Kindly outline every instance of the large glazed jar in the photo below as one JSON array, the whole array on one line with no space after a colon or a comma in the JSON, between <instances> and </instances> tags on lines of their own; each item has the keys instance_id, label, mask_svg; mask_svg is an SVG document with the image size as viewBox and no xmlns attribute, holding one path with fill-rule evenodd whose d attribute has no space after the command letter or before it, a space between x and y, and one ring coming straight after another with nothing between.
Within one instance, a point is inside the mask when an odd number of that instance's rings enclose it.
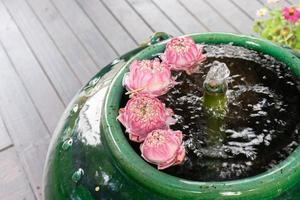
<instances>
[{"instance_id":1,"label":"large glazed jar","mask_svg":"<svg viewBox=\"0 0 300 200\"><path fill-rule=\"evenodd\" d=\"M273 168L261 174L251 177L232 181L212 182L198 182L183 179L166 174L157 170L145 162L131 147L122 131L120 123L116 120L123 92L122 81L124 73L128 71L128 66L134 59L146 59L164 51L166 40L139 48L115 60L92 78L79 92L67 108L57 128L50 145L44 172L44 200L58 200L71 199L75 200L122 199L202 199L296 199L300 199L300 146L295 150L289 157ZM300 78L300 60L287 50L273 44L267 41L251 37L224 33L204 33L190 35L196 43L215 44L230 44L240 46L270 55L287 65L296 77ZM166 35L161 39L167 39Z\"/></svg>"}]
</instances>

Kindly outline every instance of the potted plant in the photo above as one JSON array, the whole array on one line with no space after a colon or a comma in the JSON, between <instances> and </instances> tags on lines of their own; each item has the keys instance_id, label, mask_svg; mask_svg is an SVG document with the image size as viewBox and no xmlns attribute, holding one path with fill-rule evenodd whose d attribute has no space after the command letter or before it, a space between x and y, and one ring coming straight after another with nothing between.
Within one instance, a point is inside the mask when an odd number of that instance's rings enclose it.
<instances>
[{"instance_id":1,"label":"potted plant","mask_svg":"<svg viewBox=\"0 0 300 200\"><path fill-rule=\"evenodd\" d=\"M258 10L256 14L258 17L255 21L253 27L254 32L258 33L261 37L267 39L271 41L298 51L300 48L300 22L299 24L300 14L299 5L293 5L284 7L280 7L276 4L280 0L268 0L268 7L265 7Z\"/></svg>"}]
</instances>

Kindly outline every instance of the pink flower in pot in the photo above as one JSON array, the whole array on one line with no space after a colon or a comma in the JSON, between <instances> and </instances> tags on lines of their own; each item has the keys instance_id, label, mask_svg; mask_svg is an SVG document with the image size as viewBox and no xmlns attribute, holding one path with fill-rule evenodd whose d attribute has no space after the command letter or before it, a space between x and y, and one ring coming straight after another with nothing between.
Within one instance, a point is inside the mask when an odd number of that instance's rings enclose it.
<instances>
[{"instance_id":1,"label":"pink flower in pot","mask_svg":"<svg viewBox=\"0 0 300 200\"><path fill-rule=\"evenodd\" d=\"M166 130L159 129L153 131L149 133L144 142L140 145L141 154L144 159L150 163L155 164L159 170L167 168L171 166L179 164L183 162L185 157L185 149L182 143L183 136L181 131L174 131L170 129Z\"/></svg>"},{"instance_id":2,"label":"pink flower in pot","mask_svg":"<svg viewBox=\"0 0 300 200\"><path fill-rule=\"evenodd\" d=\"M165 129L169 128L169 125L176 123L176 120L172 118L173 113L172 109L166 107L159 99L145 95L137 95L130 99L127 103L125 107L119 110L119 115L117 118L123 125L126 129L126 133L128 131L130 140L137 142L142 142L150 132L156 129Z\"/></svg>"},{"instance_id":3,"label":"pink flower in pot","mask_svg":"<svg viewBox=\"0 0 300 200\"><path fill-rule=\"evenodd\" d=\"M285 19L290 22L294 24L300 19L300 10L296 9L298 8L292 7L284 7L282 10L282 14Z\"/></svg>"},{"instance_id":4,"label":"pink flower in pot","mask_svg":"<svg viewBox=\"0 0 300 200\"><path fill-rule=\"evenodd\" d=\"M206 57L205 56L202 52L202 46L198 45L197 46L191 37L177 37L172 39L167 43L165 52L164 53L161 57L163 61L164 62L170 65L173 70L177 70L178 71L182 70L186 71L187 74L191 74L198 71L199 69L199 64L203 61L204 61Z\"/></svg>"},{"instance_id":5,"label":"pink flower in pot","mask_svg":"<svg viewBox=\"0 0 300 200\"><path fill-rule=\"evenodd\" d=\"M171 70L169 66L160 62L158 58L153 60L134 60L130 66L130 72L124 75L123 84L125 86L129 93L137 94L148 94L149 96L156 97L164 94L171 88L176 84L175 78L171 77Z\"/></svg>"}]
</instances>

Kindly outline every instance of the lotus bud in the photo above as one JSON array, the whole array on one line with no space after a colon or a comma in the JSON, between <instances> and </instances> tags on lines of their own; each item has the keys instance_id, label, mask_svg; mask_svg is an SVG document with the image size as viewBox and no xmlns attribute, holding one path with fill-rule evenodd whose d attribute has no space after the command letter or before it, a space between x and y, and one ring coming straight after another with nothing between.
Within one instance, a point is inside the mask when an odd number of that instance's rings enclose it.
<instances>
[{"instance_id":1,"label":"lotus bud","mask_svg":"<svg viewBox=\"0 0 300 200\"><path fill-rule=\"evenodd\" d=\"M160 170L167 168L171 166L179 164L183 162L185 157L185 149L182 143L183 136L181 131L174 131L170 129L165 130L159 129L160 130L155 130L148 134L148 135L145 139L145 141L141 144L140 148L142 157L148 162L157 165L157 168Z\"/></svg>"},{"instance_id":2,"label":"lotus bud","mask_svg":"<svg viewBox=\"0 0 300 200\"><path fill-rule=\"evenodd\" d=\"M130 94L146 94L150 96L155 97L160 96L168 92L173 86L177 84L175 80L171 75L171 70L169 66L160 62L158 58L153 60L134 60L130 66L130 72L126 73L123 80L123 84Z\"/></svg>"},{"instance_id":3,"label":"lotus bud","mask_svg":"<svg viewBox=\"0 0 300 200\"><path fill-rule=\"evenodd\" d=\"M126 129L126 133L128 131L130 140L137 142L142 142L146 138L147 134L156 129L165 129L169 128L169 125L175 124L176 120L172 118L173 112L171 108L166 108L164 104L158 99L154 97L150 97L146 95L137 95L130 99L127 103L125 107L119 110L119 115L117 118L123 125Z\"/></svg>"},{"instance_id":4,"label":"lotus bud","mask_svg":"<svg viewBox=\"0 0 300 200\"><path fill-rule=\"evenodd\" d=\"M190 37L177 37L172 39L167 43L165 52L164 53L161 57L164 63L166 63L170 65L173 70L179 71L181 70L186 71L187 74L191 74L196 72L199 71L199 64L203 61L204 61L206 57L202 52L203 49L201 45L196 45L192 38Z\"/></svg>"}]
</instances>

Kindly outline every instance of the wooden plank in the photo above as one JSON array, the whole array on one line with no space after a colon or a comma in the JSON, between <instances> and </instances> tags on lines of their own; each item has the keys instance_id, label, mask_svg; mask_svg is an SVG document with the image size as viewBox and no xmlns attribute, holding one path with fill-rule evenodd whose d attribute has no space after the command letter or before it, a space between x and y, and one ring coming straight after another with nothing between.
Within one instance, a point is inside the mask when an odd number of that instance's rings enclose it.
<instances>
[{"instance_id":1,"label":"wooden plank","mask_svg":"<svg viewBox=\"0 0 300 200\"><path fill-rule=\"evenodd\" d=\"M292 3L287 1L281 0L279 2L275 3L268 3L267 1L261 0L256 0L263 6L265 6L272 9L273 8L282 8L286 6L290 6L291 4ZM298 0L295 0L295 4L298 4L297 1Z\"/></svg>"},{"instance_id":2,"label":"wooden plank","mask_svg":"<svg viewBox=\"0 0 300 200\"><path fill-rule=\"evenodd\" d=\"M290 5L298 5L299 7L299 0L286 0L288 1Z\"/></svg>"},{"instance_id":3,"label":"wooden plank","mask_svg":"<svg viewBox=\"0 0 300 200\"><path fill-rule=\"evenodd\" d=\"M154 30L156 32L165 32L167 33L175 36L183 34L177 26L177 25L172 22L166 15L158 9L156 7L151 0L142 0L144 1L136 0L127 0L127 1L131 8L135 10Z\"/></svg>"},{"instance_id":4,"label":"wooden plank","mask_svg":"<svg viewBox=\"0 0 300 200\"><path fill-rule=\"evenodd\" d=\"M117 52L107 39L105 37L94 25L85 14L74 0L51 0L53 4L63 17L69 26L77 36L90 54L96 62L100 68L104 66L110 62L117 56Z\"/></svg>"},{"instance_id":5,"label":"wooden plank","mask_svg":"<svg viewBox=\"0 0 300 200\"><path fill-rule=\"evenodd\" d=\"M1 117L0 118L0 152L12 146L13 144L10 138L7 130L5 126ZM0 164L1 166L1 162ZM1 191L0 193L1 195Z\"/></svg>"},{"instance_id":6,"label":"wooden plank","mask_svg":"<svg viewBox=\"0 0 300 200\"><path fill-rule=\"evenodd\" d=\"M72 70L65 59L61 54L47 33L43 28L24 0L2 0L13 19L16 23L21 31L28 44L29 44L35 55L41 64L56 88L64 102L69 102L78 89L81 87L81 83Z\"/></svg>"},{"instance_id":7,"label":"wooden plank","mask_svg":"<svg viewBox=\"0 0 300 200\"><path fill-rule=\"evenodd\" d=\"M202 21L196 18L191 14L183 7L177 2L179 1L171 0L166 0L162 1L158 0L152 0L155 4L157 8L157 9L161 9L165 14L169 16L169 17L184 33L204 32L208 31L208 27L205 26L202 22Z\"/></svg>"},{"instance_id":8,"label":"wooden plank","mask_svg":"<svg viewBox=\"0 0 300 200\"><path fill-rule=\"evenodd\" d=\"M46 140L42 139L32 143L21 151L23 151L24 152L20 153L20 158L22 162L30 182L33 188L36 198L42 200L42 184L43 172L49 144L49 139Z\"/></svg>"},{"instance_id":9,"label":"wooden plank","mask_svg":"<svg viewBox=\"0 0 300 200\"><path fill-rule=\"evenodd\" d=\"M14 148L10 148L3 152L0 152L0 199L5 200L34 200L35 198L29 183L21 165L19 162L18 157Z\"/></svg>"},{"instance_id":10,"label":"wooden plank","mask_svg":"<svg viewBox=\"0 0 300 200\"><path fill-rule=\"evenodd\" d=\"M98 70L97 65L88 53L88 52L85 48L80 42L65 22L59 13L48 0L26 0L32 9L36 16L40 21L43 26L47 31L62 53L76 74L83 83L87 82Z\"/></svg>"},{"instance_id":11,"label":"wooden plank","mask_svg":"<svg viewBox=\"0 0 300 200\"><path fill-rule=\"evenodd\" d=\"M297 7L299 5L299 1L297 0L283 0L278 3L279 5L279 6L283 7L286 6L296 5Z\"/></svg>"},{"instance_id":12,"label":"wooden plank","mask_svg":"<svg viewBox=\"0 0 300 200\"><path fill-rule=\"evenodd\" d=\"M286 4L293 5L298 5L298 0L284 0L288 3Z\"/></svg>"},{"instance_id":13,"label":"wooden plank","mask_svg":"<svg viewBox=\"0 0 300 200\"><path fill-rule=\"evenodd\" d=\"M217 32L220 31L236 33L237 31L232 25L225 20L216 12L209 6L203 1L193 0L182 0L178 2L183 6L184 6L195 16L200 20L201 19L204 24L208 27L209 31L213 31Z\"/></svg>"},{"instance_id":14,"label":"wooden plank","mask_svg":"<svg viewBox=\"0 0 300 200\"><path fill-rule=\"evenodd\" d=\"M23 38L17 27L8 14L2 3L0 3L0 40L5 49L13 64L13 68L7 69L11 73L16 73L16 78L21 80L26 89L29 93L40 113L42 117L47 125L48 129L52 132L56 126L58 120L65 107L62 101L55 90L52 83L46 75Z\"/></svg>"},{"instance_id":15,"label":"wooden plank","mask_svg":"<svg viewBox=\"0 0 300 200\"><path fill-rule=\"evenodd\" d=\"M240 0L231 0L231 2L243 12L250 18L253 20L256 18L256 14L257 10L261 9L262 7L261 3L255 0L250 1Z\"/></svg>"},{"instance_id":16,"label":"wooden plank","mask_svg":"<svg viewBox=\"0 0 300 200\"><path fill-rule=\"evenodd\" d=\"M277 7L282 8L286 6L290 6L291 5L290 2L282 0L277 3L275 4L270 5L272 4L269 4L270 7ZM266 2L263 2L265 5L269 3ZM297 0L295 3L297 4Z\"/></svg>"},{"instance_id":17,"label":"wooden plank","mask_svg":"<svg viewBox=\"0 0 300 200\"><path fill-rule=\"evenodd\" d=\"M136 44L134 40L129 33L126 32L126 28L125 30L114 17L104 6L99 0L87 0L83 1L79 0L77 2L82 9L97 28L97 29L102 31L102 32L105 36L111 43L120 55L131 50L136 47Z\"/></svg>"},{"instance_id":18,"label":"wooden plank","mask_svg":"<svg viewBox=\"0 0 300 200\"><path fill-rule=\"evenodd\" d=\"M101 1L112 14L117 19L130 34L135 40L138 44L142 42L154 32L151 28L146 25L145 23L124 0L108 0L110 1L105 0L101 0Z\"/></svg>"},{"instance_id":19,"label":"wooden plank","mask_svg":"<svg viewBox=\"0 0 300 200\"><path fill-rule=\"evenodd\" d=\"M228 0L224 1L214 0L204 0L207 4L214 8L219 14L223 16L226 21L229 22L240 32L244 34L248 34L252 33L252 25L253 21L233 4L229 1Z\"/></svg>"},{"instance_id":20,"label":"wooden plank","mask_svg":"<svg viewBox=\"0 0 300 200\"><path fill-rule=\"evenodd\" d=\"M49 134L45 124L42 120L33 103L27 93L22 82L18 78L15 73L11 69L13 68L11 63L2 47L0 47L0 100L1 104L0 109L0 113L16 148L17 152L37 198L41 199L41 194L40 190L42 181L42 176L44 161L46 156L47 148L50 139Z\"/></svg>"}]
</instances>

